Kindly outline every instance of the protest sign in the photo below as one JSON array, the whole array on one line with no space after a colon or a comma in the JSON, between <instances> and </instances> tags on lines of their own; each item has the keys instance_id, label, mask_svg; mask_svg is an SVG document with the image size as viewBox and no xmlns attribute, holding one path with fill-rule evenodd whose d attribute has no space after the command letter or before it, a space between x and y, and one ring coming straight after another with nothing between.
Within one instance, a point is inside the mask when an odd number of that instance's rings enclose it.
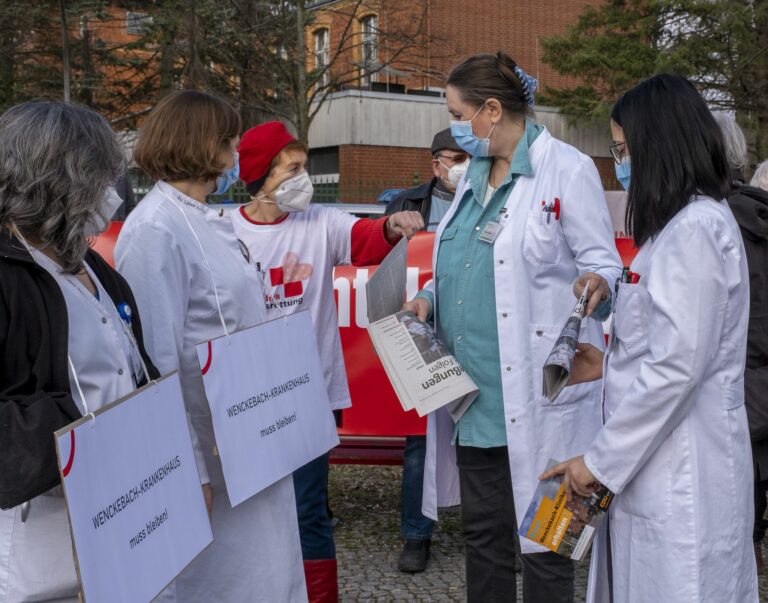
<instances>
[{"instance_id":1,"label":"protest sign","mask_svg":"<svg viewBox=\"0 0 768 603\"><path fill-rule=\"evenodd\" d=\"M173 373L99 410L56 432L55 440L75 551L76 564L84 598L86 602L138 603L150 601L184 569L213 539L192 446L178 375Z\"/></svg>"},{"instance_id":2,"label":"protest sign","mask_svg":"<svg viewBox=\"0 0 768 603\"><path fill-rule=\"evenodd\" d=\"M212 418L217 447L231 505L235 506L333 448L339 443L313 327L309 312L298 312L198 345L197 350Z\"/></svg>"}]
</instances>

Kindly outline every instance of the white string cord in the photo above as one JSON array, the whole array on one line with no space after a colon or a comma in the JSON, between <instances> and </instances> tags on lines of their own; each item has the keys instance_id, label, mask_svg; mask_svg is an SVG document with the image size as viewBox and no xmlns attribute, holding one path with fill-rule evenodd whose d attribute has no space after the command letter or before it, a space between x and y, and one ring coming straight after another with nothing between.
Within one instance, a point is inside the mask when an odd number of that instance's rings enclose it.
<instances>
[{"instance_id":1,"label":"white string cord","mask_svg":"<svg viewBox=\"0 0 768 603\"><path fill-rule=\"evenodd\" d=\"M86 398L82 389L80 383L75 367L70 355L67 355L69 365L75 384L77 390L84 408L84 417L90 417L93 422L92 425L95 424L95 415L89 411L89 407Z\"/></svg>"},{"instance_id":2,"label":"white string cord","mask_svg":"<svg viewBox=\"0 0 768 603\"><path fill-rule=\"evenodd\" d=\"M222 312L216 284L213 272L201 242L196 232L183 209L179 206L178 202L165 192L159 191L165 196L172 201L173 204L182 215L189 229L192 233L197 243L202 255L211 279L218 313L223 329L225 337L229 338L229 333Z\"/></svg>"}]
</instances>

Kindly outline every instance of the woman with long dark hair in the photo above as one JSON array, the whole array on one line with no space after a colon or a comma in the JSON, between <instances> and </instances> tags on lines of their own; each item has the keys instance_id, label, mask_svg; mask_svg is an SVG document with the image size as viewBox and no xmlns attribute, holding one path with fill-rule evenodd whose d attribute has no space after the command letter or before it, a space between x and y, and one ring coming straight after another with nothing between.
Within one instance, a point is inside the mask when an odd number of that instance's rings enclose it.
<instances>
[{"instance_id":1,"label":"woman with long dark hair","mask_svg":"<svg viewBox=\"0 0 768 603\"><path fill-rule=\"evenodd\" d=\"M594 552L589 600L614 601L663 601L742 602L758 600L755 559L752 547L753 504L751 451L744 401L744 376L749 308L748 268L739 229L725 199L729 189L729 169L719 128L701 96L685 78L662 74L645 81L623 95L612 111L613 152L618 176L628 179L627 225L639 250L630 270L639 277L618 286L612 332L605 361L603 427L585 454L564 462L541 477L563 474L566 491L588 496L598 481L616 494L607 528ZM587 346L577 360L574 383L600 377L602 373L602 353Z\"/></svg>"}]
</instances>

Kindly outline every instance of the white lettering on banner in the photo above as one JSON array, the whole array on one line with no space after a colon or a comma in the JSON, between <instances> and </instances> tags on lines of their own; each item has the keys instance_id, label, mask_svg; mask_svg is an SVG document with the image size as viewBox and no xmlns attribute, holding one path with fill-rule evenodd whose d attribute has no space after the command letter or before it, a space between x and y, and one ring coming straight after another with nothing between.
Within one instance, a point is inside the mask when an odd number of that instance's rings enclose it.
<instances>
[{"instance_id":1,"label":"white lettering on banner","mask_svg":"<svg viewBox=\"0 0 768 603\"><path fill-rule=\"evenodd\" d=\"M308 311L300 311L197 346L198 358L203 371L203 381L212 416L215 437L230 503L234 507L336 446L339 442L322 369L313 325Z\"/></svg>"},{"instance_id":2,"label":"white lettering on banner","mask_svg":"<svg viewBox=\"0 0 768 603\"><path fill-rule=\"evenodd\" d=\"M350 327L350 292L351 286L349 280L344 277L339 277L334 279L334 288L337 293L337 307L338 323L340 328Z\"/></svg>"},{"instance_id":3,"label":"white lettering on banner","mask_svg":"<svg viewBox=\"0 0 768 603\"><path fill-rule=\"evenodd\" d=\"M366 287L369 277L367 269L357 269L355 277L353 281L353 288L355 292L355 322L356 326L363 329L367 327L369 323L367 315L367 300Z\"/></svg>"},{"instance_id":4,"label":"white lettering on banner","mask_svg":"<svg viewBox=\"0 0 768 603\"><path fill-rule=\"evenodd\" d=\"M334 280L334 288L337 293L337 309L338 323L340 328L350 327L352 322L351 317L351 289L354 289L355 301L355 324L359 329L368 327L366 285L370 277L369 268L358 268L353 279L338 275ZM419 292L419 267L408 267L407 275L406 298L410 300ZM432 281L428 281L425 286Z\"/></svg>"},{"instance_id":5,"label":"white lettering on banner","mask_svg":"<svg viewBox=\"0 0 768 603\"><path fill-rule=\"evenodd\" d=\"M78 570L85 600L121 603L145 603L150 601L168 584L213 540L191 442L178 374L173 373L121 400L109 405L57 432L55 438Z\"/></svg>"}]
</instances>

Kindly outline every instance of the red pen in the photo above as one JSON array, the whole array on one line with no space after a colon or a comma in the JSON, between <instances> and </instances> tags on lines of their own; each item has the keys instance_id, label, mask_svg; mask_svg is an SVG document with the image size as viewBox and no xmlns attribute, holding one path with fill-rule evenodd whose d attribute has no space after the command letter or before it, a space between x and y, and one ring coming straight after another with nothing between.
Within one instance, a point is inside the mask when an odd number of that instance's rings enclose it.
<instances>
[{"instance_id":1,"label":"red pen","mask_svg":"<svg viewBox=\"0 0 768 603\"><path fill-rule=\"evenodd\" d=\"M639 283L639 282L641 275L637 273L631 273L631 277L630 284L635 284Z\"/></svg>"},{"instance_id":2,"label":"red pen","mask_svg":"<svg viewBox=\"0 0 768 603\"><path fill-rule=\"evenodd\" d=\"M554 203L554 207L555 219L558 220L560 219L560 200L557 198L555 198Z\"/></svg>"}]
</instances>

